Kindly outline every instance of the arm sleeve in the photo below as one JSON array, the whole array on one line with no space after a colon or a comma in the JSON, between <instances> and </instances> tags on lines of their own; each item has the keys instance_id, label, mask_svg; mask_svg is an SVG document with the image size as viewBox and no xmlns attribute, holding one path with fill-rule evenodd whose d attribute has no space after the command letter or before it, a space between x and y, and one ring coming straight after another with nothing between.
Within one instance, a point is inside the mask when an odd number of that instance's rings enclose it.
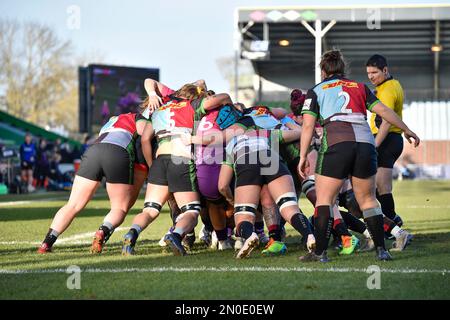
<instances>
[{"instance_id":1,"label":"arm sleeve","mask_svg":"<svg viewBox=\"0 0 450 320\"><path fill-rule=\"evenodd\" d=\"M368 85L364 85L365 89L366 97L366 107L370 112L374 106L379 102L379 100L367 86Z\"/></svg>"},{"instance_id":2,"label":"arm sleeve","mask_svg":"<svg viewBox=\"0 0 450 320\"><path fill-rule=\"evenodd\" d=\"M319 116L320 110L319 106L317 102L317 96L313 89L309 89L307 93L303 106L301 113L302 115L305 114L310 114L316 117L316 118Z\"/></svg>"}]
</instances>

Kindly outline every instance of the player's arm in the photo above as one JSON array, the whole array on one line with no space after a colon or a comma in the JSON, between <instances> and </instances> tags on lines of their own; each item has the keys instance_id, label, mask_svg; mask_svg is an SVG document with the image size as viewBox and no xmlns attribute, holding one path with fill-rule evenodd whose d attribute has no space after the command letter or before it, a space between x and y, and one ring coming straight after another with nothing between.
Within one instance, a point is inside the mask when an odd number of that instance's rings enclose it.
<instances>
[{"instance_id":1,"label":"player's arm","mask_svg":"<svg viewBox=\"0 0 450 320\"><path fill-rule=\"evenodd\" d=\"M234 199L230 186L233 176L233 170L232 166L228 163L223 163L221 166L220 175L219 173L218 189L219 191L224 197L231 205L234 205Z\"/></svg>"},{"instance_id":2,"label":"player's arm","mask_svg":"<svg viewBox=\"0 0 450 320\"><path fill-rule=\"evenodd\" d=\"M399 128L404 131L404 135L408 142L412 144L411 138L415 139L414 140L414 146L416 147L419 145L420 141L419 137L412 131L408 127L393 110L382 103L373 94L366 86L366 106L369 111L373 112L380 116L389 123Z\"/></svg>"},{"instance_id":3,"label":"player's arm","mask_svg":"<svg viewBox=\"0 0 450 320\"><path fill-rule=\"evenodd\" d=\"M151 141L154 135L154 130L151 122L146 122L142 134L141 142L143 154L149 168L152 164L152 150Z\"/></svg>"},{"instance_id":4,"label":"player's arm","mask_svg":"<svg viewBox=\"0 0 450 320\"><path fill-rule=\"evenodd\" d=\"M288 114L287 110L283 108L278 108L279 107L275 108L270 108L270 110L274 116L278 119L283 119L284 117L288 115Z\"/></svg>"},{"instance_id":5,"label":"player's arm","mask_svg":"<svg viewBox=\"0 0 450 320\"><path fill-rule=\"evenodd\" d=\"M378 129L378 133L376 134L375 141L375 146L378 148L382 143L385 139L389 132L391 125L390 123L383 119L381 124L379 128Z\"/></svg>"},{"instance_id":6,"label":"player's arm","mask_svg":"<svg viewBox=\"0 0 450 320\"><path fill-rule=\"evenodd\" d=\"M148 95L148 103L147 107L149 108L150 114L162 104L161 96L162 97L166 94L164 93L172 92L174 91L163 84L155 80L148 78L144 80L144 87Z\"/></svg>"},{"instance_id":7,"label":"player's arm","mask_svg":"<svg viewBox=\"0 0 450 320\"><path fill-rule=\"evenodd\" d=\"M211 110L221 106L229 104L232 105L233 103L230 97L227 93L219 93L221 94L217 94L210 96L206 97L202 102L202 106L204 110Z\"/></svg>"},{"instance_id":8,"label":"player's arm","mask_svg":"<svg viewBox=\"0 0 450 320\"><path fill-rule=\"evenodd\" d=\"M281 142L283 143L287 143L299 140L300 139L301 131L301 127L290 130L279 130L282 139Z\"/></svg>"},{"instance_id":9,"label":"player's arm","mask_svg":"<svg viewBox=\"0 0 450 320\"><path fill-rule=\"evenodd\" d=\"M307 158L308 153L311 142L314 134L316 121L318 117L319 113L319 106L317 102L317 97L316 93L312 90L308 90L302 109L301 113L303 117L303 120L300 144L300 160L298 166L298 171L301 177L305 179L307 177L309 164Z\"/></svg>"},{"instance_id":10,"label":"player's arm","mask_svg":"<svg viewBox=\"0 0 450 320\"><path fill-rule=\"evenodd\" d=\"M163 97L165 92L170 92L174 91L165 85L155 80L150 78L146 78L144 82L144 87L147 93L147 94L156 93L159 97Z\"/></svg>"},{"instance_id":11,"label":"player's arm","mask_svg":"<svg viewBox=\"0 0 450 320\"><path fill-rule=\"evenodd\" d=\"M416 147L419 145L420 141L419 137L412 131L409 128L398 116L393 110L387 107L381 102L377 102L376 104L372 106L371 111L375 113L380 116L391 124L392 124L404 131L405 138L407 139L409 143L412 143L411 138L415 139L414 140L414 146Z\"/></svg>"}]
</instances>

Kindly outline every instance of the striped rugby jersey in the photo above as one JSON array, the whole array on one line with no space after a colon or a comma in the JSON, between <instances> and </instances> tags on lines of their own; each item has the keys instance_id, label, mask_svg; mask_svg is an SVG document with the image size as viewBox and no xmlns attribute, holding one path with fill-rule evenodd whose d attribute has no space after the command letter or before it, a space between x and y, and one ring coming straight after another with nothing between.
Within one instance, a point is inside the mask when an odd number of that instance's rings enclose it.
<instances>
[{"instance_id":1,"label":"striped rugby jersey","mask_svg":"<svg viewBox=\"0 0 450 320\"><path fill-rule=\"evenodd\" d=\"M371 110L379 101L376 97L364 83L359 83L336 75L326 79L308 91L302 110L301 114L311 114L317 118L324 129L322 144L328 147L341 142L350 141L370 143L374 145L374 139L367 121L367 110Z\"/></svg>"}]
</instances>

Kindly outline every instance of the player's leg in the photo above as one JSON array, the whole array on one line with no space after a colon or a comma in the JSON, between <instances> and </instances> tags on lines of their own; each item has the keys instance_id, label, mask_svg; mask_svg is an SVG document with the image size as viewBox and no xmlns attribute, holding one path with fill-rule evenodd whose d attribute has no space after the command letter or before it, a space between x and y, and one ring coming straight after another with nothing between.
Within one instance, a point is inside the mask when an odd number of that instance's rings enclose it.
<instances>
[{"instance_id":1,"label":"player's leg","mask_svg":"<svg viewBox=\"0 0 450 320\"><path fill-rule=\"evenodd\" d=\"M162 208L169 196L169 190L167 185L160 185L148 183L144 203L144 207L141 213L137 214L133 219L131 228L125 236L122 249L122 254L125 255L133 254L135 245L140 233L152 223L159 215Z\"/></svg>"},{"instance_id":2,"label":"player's leg","mask_svg":"<svg viewBox=\"0 0 450 320\"><path fill-rule=\"evenodd\" d=\"M316 249L310 254L300 257L300 261L306 262L315 261L327 262L328 260L326 253L334 220L334 214L333 207L335 203L337 194L341 187L343 180L318 174L316 174L316 188L317 200L314 215L314 234L316 242Z\"/></svg>"},{"instance_id":3,"label":"player's leg","mask_svg":"<svg viewBox=\"0 0 450 320\"><path fill-rule=\"evenodd\" d=\"M381 205L384 215L395 222L401 227L402 221L395 211L395 204L392 192L393 188L392 182L393 180L393 167L395 162L401 155L403 148L403 137L399 134L393 133L389 133L378 149L378 170L376 176L377 198Z\"/></svg>"},{"instance_id":4,"label":"player's leg","mask_svg":"<svg viewBox=\"0 0 450 320\"><path fill-rule=\"evenodd\" d=\"M124 237L122 249L122 254L125 255L133 254L136 242L141 232L158 217L162 208L169 196L169 192L167 176L167 171L168 161L170 161L170 157L160 156L154 159L148 173L148 181L144 203L144 207L141 213L137 214L134 218L130 229Z\"/></svg>"},{"instance_id":5,"label":"player's leg","mask_svg":"<svg viewBox=\"0 0 450 320\"><path fill-rule=\"evenodd\" d=\"M306 241L308 250L313 250L315 246L315 238L309 221L305 215L302 212L298 206L298 200L295 191L294 183L289 173L284 175L280 176L273 180L268 184L268 188L272 197L275 201L280 211L282 217L298 231Z\"/></svg>"},{"instance_id":6,"label":"player's leg","mask_svg":"<svg viewBox=\"0 0 450 320\"><path fill-rule=\"evenodd\" d=\"M185 255L186 251L182 244L182 240L187 234L193 230L197 224L201 208L199 193L193 191L185 191L181 192L174 192L174 196L181 212L175 221L174 230L165 236L165 243L171 247L175 255Z\"/></svg>"},{"instance_id":7,"label":"player's leg","mask_svg":"<svg viewBox=\"0 0 450 320\"><path fill-rule=\"evenodd\" d=\"M185 255L186 251L182 244L182 240L188 233L192 232L197 224L201 209L200 196L198 192L196 173L196 168L194 163L190 158L171 156L170 161L167 167L167 174L169 189L173 194L177 204L180 209L180 215L176 218L173 231L165 236L165 243L171 248L175 255Z\"/></svg>"},{"instance_id":8,"label":"player's leg","mask_svg":"<svg viewBox=\"0 0 450 320\"><path fill-rule=\"evenodd\" d=\"M107 191L110 201L110 205L111 209L105 217L99 228L96 232L94 238L91 248L91 253L101 253L105 244L109 239L114 231L124 220L130 206L133 195L133 185L117 183L108 183L107 181L106 186Z\"/></svg>"},{"instance_id":9,"label":"player's leg","mask_svg":"<svg viewBox=\"0 0 450 320\"><path fill-rule=\"evenodd\" d=\"M236 258L241 259L249 256L253 249L259 245L259 240L258 236L255 232L254 226L257 208L259 201L259 196L261 189L261 185L238 185L236 188L235 193L234 216L236 228L236 233L242 238L244 242L241 249L237 252ZM238 179L237 183L240 183L239 176Z\"/></svg>"},{"instance_id":10,"label":"player's leg","mask_svg":"<svg viewBox=\"0 0 450 320\"><path fill-rule=\"evenodd\" d=\"M383 218L383 212L376 198L376 182L375 177L377 170L377 154L374 145L367 143L357 143L357 154L351 174L352 176L351 181L356 199L362 212L364 220L367 226L375 245L378 259L381 260L388 260L392 259L388 251L386 251L384 239Z\"/></svg>"},{"instance_id":11,"label":"player's leg","mask_svg":"<svg viewBox=\"0 0 450 320\"><path fill-rule=\"evenodd\" d=\"M270 194L267 184L264 184L261 190L260 197L261 208L264 220L268 228L269 232L269 242L267 243L265 248L262 252L262 254L267 255L271 255L284 254L287 250L286 245L282 241L281 236L281 229L280 220L281 216L278 207Z\"/></svg>"},{"instance_id":12,"label":"player's leg","mask_svg":"<svg viewBox=\"0 0 450 320\"><path fill-rule=\"evenodd\" d=\"M38 250L39 253L49 252L57 239L57 237L65 231L79 212L83 209L92 197L100 183L100 181L91 180L77 175L76 174L72 187L69 199L67 203L63 207L59 209L52 221L50 228L43 242Z\"/></svg>"}]
</instances>

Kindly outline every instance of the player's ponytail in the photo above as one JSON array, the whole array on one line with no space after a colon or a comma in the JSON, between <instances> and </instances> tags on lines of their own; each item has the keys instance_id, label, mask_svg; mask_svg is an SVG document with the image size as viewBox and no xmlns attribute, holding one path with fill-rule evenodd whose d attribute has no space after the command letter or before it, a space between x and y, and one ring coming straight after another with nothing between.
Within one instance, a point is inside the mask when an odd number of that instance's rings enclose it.
<instances>
[{"instance_id":1,"label":"player's ponytail","mask_svg":"<svg viewBox=\"0 0 450 320\"><path fill-rule=\"evenodd\" d=\"M346 63L345 62L342 53L338 50L332 50L325 52L322 56L320 66L321 70L328 76L335 75L339 75L344 76L345 74Z\"/></svg>"},{"instance_id":2,"label":"player's ponytail","mask_svg":"<svg viewBox=\"0 0 450 320\"><path fill-rule=\"evenodd\" d=\"M176 91L174 95L179 98L181 98L191 100L199 98L207 97L207 93L204 87L193 85L195 84L185 84L185 85L180 88L180 89Z\"/></svg>"}]
</instances>

